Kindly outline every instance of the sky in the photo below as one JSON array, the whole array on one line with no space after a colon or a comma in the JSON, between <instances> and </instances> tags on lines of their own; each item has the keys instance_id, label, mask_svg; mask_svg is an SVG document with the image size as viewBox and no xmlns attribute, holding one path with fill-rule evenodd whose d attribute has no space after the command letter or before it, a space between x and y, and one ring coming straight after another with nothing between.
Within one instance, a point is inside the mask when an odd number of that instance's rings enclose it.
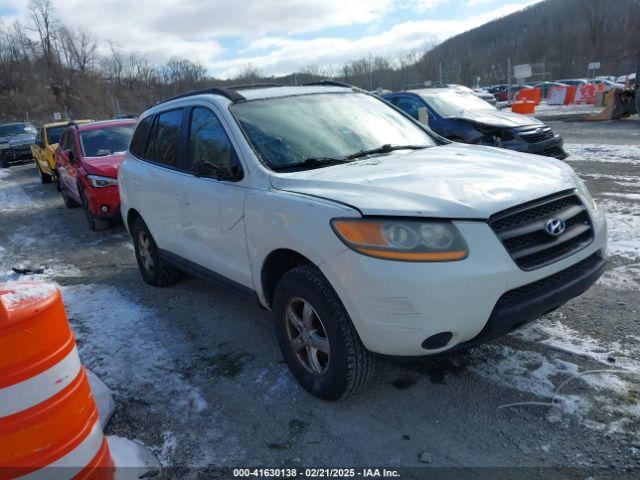
<instances>
[{"instance_id":1,"label":"sky","mask_svg":"<svg viewBox=\"0 0 640 480\"><path fill-rule=\"evenodd\" d=\"M176 55L205 65L209 74L221 78L232 78L249 64L270 75L283 75L311 65L323 67L338 67L348 60L377 55L393 59L409 51L421 48L427 43L440 41L526 7L541 0L244 0L52 0L56 15L67 27L84 28L98 38L99 52L106 53L110 41L126 52L140 52L153 62L163 62ZM0 0L0 29L17 20L27 21L29 15L28 0Z\"/></svg>"}]
</instances>

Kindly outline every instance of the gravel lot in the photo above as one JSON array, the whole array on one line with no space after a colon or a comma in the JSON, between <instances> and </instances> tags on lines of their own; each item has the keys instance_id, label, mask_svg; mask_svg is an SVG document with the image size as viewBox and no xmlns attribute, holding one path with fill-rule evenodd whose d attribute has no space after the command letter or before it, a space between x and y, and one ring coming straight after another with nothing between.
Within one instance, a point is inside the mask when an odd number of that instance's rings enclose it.
<instances>
[{"instance_id":1,"label":"gravel lot","mask_svg":"<svg viewBox=\"0 0 640 480\"><path fill-rule=\"evenodd\" d=\"M60 284L83 360L115 393L117 409L106 433L137 439L152 449L166 467L261 466L520 467L602 468L618 477L640 467L640 185L640 120L592 124L549 122L553 129L564 135L571 165L580 173L609 217L611 266L605 275L591 291L541 320L496 342L455 356L406 363L382 362L377 382L357 397L333 404L317 400L299 388L283 363L267 311L201 279L187 278L175 286L162 290L145 285L139 276L130 239L122 225L98 234L89 230L81 209L67 210L53 186L40 184L32 164L0 171L0 281L18 277L10 269L17 264L45 265L45 274L37 276ZM567 379L590 370L612 370L608 373L581 375L555 391ZM508 406L522 401L539 403Z\"/></svg>"}]
</instances>

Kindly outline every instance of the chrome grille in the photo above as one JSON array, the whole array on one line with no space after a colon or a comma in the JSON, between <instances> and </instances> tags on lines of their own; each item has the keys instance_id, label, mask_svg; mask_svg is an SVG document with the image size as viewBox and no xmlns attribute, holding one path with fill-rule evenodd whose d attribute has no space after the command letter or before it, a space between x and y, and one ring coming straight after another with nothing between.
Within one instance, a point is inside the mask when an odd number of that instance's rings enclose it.
<instances>
[{"instance_id":1,"label":"chrome grille","mask_svg":"<svg viewBox=\"0 0 640 480\"><path fill-rule=\"evenodd\" d=\"M549 127L543 127L519 132L520 137L524 140L529 143L537 143L548 140L553 139L554 135L552 131Z\"/></svg>"},{"instance_id":2,"label":"chrome grille","mask_svg":"<svg viewBox=\"0 0 640 480\"><path fill-rule=\"evenodd\" d=\"M531 202L499 213L489 218L489 224L501 241L517 265L524 270L536 269L561 259L584 248L593 241L593 230L590 218L584 205L572 190ZM550 235L545 228L547 222L552 219L559 219L565 222L565 229L563 233L557 236Z\"/></svg>"}]
</instances>

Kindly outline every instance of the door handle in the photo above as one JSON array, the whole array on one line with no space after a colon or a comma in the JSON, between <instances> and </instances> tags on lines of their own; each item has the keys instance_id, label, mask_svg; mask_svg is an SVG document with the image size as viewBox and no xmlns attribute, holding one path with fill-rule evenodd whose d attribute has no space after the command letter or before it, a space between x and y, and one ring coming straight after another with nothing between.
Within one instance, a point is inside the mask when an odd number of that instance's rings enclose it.
<instances>
[{"instance_id":1,"label":"door handle","mask_svg":"<svg viewBox=\"0 0 640 480\"><path fill-rule=\"evenodd\" d=\"M189 205L191 203L189 198L186 195L182 194L178 194L177 197L178 201L183 204L185 205Z\"/></svg>"}]
</instances>

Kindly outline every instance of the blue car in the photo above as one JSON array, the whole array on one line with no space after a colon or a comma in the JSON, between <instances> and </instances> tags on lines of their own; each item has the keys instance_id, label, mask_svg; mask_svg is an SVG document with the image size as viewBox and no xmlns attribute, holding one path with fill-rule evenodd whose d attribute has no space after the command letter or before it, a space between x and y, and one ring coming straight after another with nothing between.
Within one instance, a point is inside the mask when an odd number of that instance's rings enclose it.
<instances>
[{"instance_id":1,"label":"blue car","mask_svg":"<svg viewBox=\"0 0 640 480\"><path fill-rule=\"evenodd\" d=\"M558 135L554 134L551 128L535 118L497 109L483 100L463 90L450 88L428 88L385 94L382 97L409 115L417 119L419 110L426 107L429 126L436 133L453 141L472 144L500 147L522 152L564 159L568 156L563 149L563 139Z\"/></svg>"}]
</instances>

